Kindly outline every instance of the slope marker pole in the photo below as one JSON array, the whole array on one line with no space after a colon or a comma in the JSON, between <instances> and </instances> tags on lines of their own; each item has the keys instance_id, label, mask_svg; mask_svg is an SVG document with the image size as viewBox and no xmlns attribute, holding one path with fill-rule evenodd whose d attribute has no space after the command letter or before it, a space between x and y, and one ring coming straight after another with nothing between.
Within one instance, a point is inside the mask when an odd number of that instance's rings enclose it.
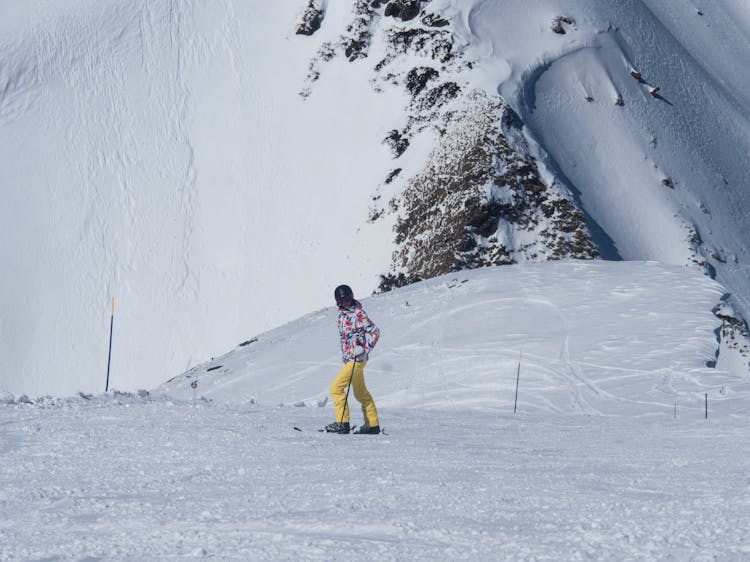
<instances>
[{"instance_id":1,"label":"slope marker pole","mask_svg":"<svg viewBox=\"0 0 750 562\"><path fill-rule=\"evenodd\" d=\"M346 411L348 407L348 399L349 393L351 386L354 372L356 364L356 361L353 362L352 370L350 376L346 394L344 407L342 411L341 419L339 421L340 424L342 424Z\"/></svg>"},{"instance_id":2,"label":"slope marker pole","mask_svg":"<svg viewBox=\"0 0 750 562\"><path fill-rule=\"evenodd\" d=\"M112 297L111 310L110 337L109 335L109 347L108 358L107 371L105 389L105 393L108 392L110 375L111 358L112 344L113 331L114 313L114 297Z\"/></svg>"},{"instance_id":3,"label":"slope marker pole","mask_svg":"<svg viewBox=\"0 0 750 562\"><path fill-rule=\"evenodd\" d=\"M520 376L521 360L521 351L519 351L519 356L517 374L515 394L514 407L514 415L516 414L517 408L518 393Z\"/></svg>"}]
</instances>

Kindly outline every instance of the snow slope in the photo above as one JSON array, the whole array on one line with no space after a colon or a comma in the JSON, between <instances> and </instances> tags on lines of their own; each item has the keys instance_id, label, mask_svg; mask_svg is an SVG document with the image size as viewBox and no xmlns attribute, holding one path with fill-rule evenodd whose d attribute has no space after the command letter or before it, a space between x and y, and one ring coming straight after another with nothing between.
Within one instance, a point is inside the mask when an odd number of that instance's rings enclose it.
<instances>
[{"instance_id":1,"label":"snow slope","mask_svg":"<svg viewBox=\"0 0 750 562\"><path fill-rule=\"evenodd\" d=\"M0 224L0 262L6 272L0 280L0 387L15 393L62 394L103 389L107 355L110 298L116 296L112 383L118 389L150 388L243 339L328 304L332 287L344 280L369 294L389 266L394 245L393 215L369 222L373 198L389 199L407 178L419 173L438 141L435 129L416 135L407 153L396 163L382 139L406 123L409 98L402 84L388 88L374 78L374 66L385 56L383 38L392 19L374 18L369 56L349 63L341 55L319 65L320 79L310 83L311 62L323 44L338 41L354 17L349 3L326 2L323 26L313 37L295 36L294 29L306 2L94 0L32 1L4 6L0 32ZM501 94L522 119L526 136L549 180L564 183L578 198L604 258L698 264L716 275L740 313L750 312L747 244L748 79L740 61L748 59L748 12L741 0L722 0L700 10L692 2L540 0L532 6L518 0L432 0L423 7L449 19L456 46L473 68L461 74L461 87ZM562 14L574 19L564 36L551 32L551 21ZM383 183L396 165L404 169L396 182ZM398 63L403 70L425 63L408 57ZM643 84L628 75L631 65L643 74ZM659 99L648 94L649 86L661 86Z\"/></svg>"},{"instance_id":2,"label":"snow slope","mask_svg":"<svg viewBox=\"0 0 750 562\"><path fill-rule=\"evenodd\" d=\"M744 560L750 551L750 501L744 452L750 445L747 420L703 419L685 415L676 421L665 415L660 420L553 418L470 411L442 412L381 408L389 435L373 437L328 435L307 431L323 422L319 410L180 402L119 396L67 402L57 407L0 406L0 440L6 453L0 468L0 560L160 559L283 560L517 560L521 559Z\"/></svg>"},{"instance_id":3,"label":"snow slope","mask_svg":"<svg viewBox=\"0 0 750 562\"><path fill-rule=\"evenodd\" d=\"M110 296L117 297L112 382L126 389L153 385L222 349L239 334L263 330L304 313L328 299L331 279L345 277L373 289L391 254L387 246L377 243L389 234L387 224L364 232L372 183L361 179L385 176L391 155L380 143L386 131L381 115L398 112L400 99L373 93L366 77L333 61L328 70L332 85L345 83L346 95L320 87L319 96L304 100L299 96L313 51L308 41L292 34L298 10L296 3L102 1L84 0L59 3L29 2L16 9L15 25L0 27L0 120L0 178L4 200L0 214L5 233L0 239L0 261L9 273L0 279L1 385L12 391L60 393L104 388ZM332 2L329 21L348 18L349 10Z\"/></svg>"},{"instance_id":4,"label":"snow slope","mask_svg":"<svg viewBox=\"0 0 750 562\"><path fill-rule=\"evenodd\" d=\"M0 393L0 559L112 560L190 558L281 560L516 560L520 559L743 560L750 552L750 499L745 452L750 444L747 410L750 379L705 364L715 359L717 318L711 313L722 287L690 267L630 262L571 262L506 266L447 276L362 300L384 333L365 371L386 436L331 435L315 431L333 417L326 387L339 365L334 310L327 308L259 336L258 340L176 378L156 391L34 399ZM518 413L512 413L519 349L522 353ZM704 419L705 394L709 394L709 419ZM354 423L361 420L352 399Z\"/></svg>"},{"instance_id":5,"label":"snow slope","mask_svg":"<svg viewBox=\"0 0 750 562\"><path fill-rule=\"evenodd\" d=\"M513 0L501 2L476 2L464 14L466 40L485 53L488 77L495 76L498 91L519 111L531 134L551 157L551 165L579 194L584 209L611 239L614 247L602 254L629 259L650 259L677 264L696 262L715 272L746 316L750 310L748 238L750 210L747 176L750 150L750 75L737 66L750 57L750 13L745 2L733 0L710 3L633 0L623 2L539 1L532 17L518 18L527 3ZM549 22L560 15L574 20L563 35L552 33ZM640 80L630 75L631 71L640 72ZM656 98L649 92L658 86Z\"/></svg>"},{"instance_id":6,"label":"snow slope","mask_svg":"<svg viewBox=\"0 0 750 562\"><path fill-rule=\"evenodd\" d=\"M726 408L738 414L746 407L744 388L748 378L729 373L719 356L718 369L707 366L717 363L719 319L712 312L724 292L720 286L692 268L653 263L593 261L518 265L475 270L438 278L361 301L371 318L380 326L383 334L375 357L366 368L379 403L387 407L511 409L520 352L522 377L520 400L523 410L558 414L637 415L672 413L675 401L700 408L705 391L726 399ZM327 407L328 383L341 364L334 307L328 307L260 336L254 341L172 379L161 388L171 395L187 400L195 395L191 383L197 383L197 394L223 403ZM733 395L731 379L740 384L741 394Z\"/></svg>"}]
</instances>

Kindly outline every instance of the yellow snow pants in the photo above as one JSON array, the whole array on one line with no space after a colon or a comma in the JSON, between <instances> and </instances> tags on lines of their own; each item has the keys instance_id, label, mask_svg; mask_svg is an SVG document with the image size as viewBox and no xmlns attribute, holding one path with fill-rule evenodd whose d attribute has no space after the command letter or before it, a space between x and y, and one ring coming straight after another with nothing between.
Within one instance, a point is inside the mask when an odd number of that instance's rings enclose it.
<instances>
[{"instance_id":1,"label":"yellow snow pants","mask_svg":"<svg viewBox=\"0 0 750 562\"><path fill-rule=\"evenodd\" d=\"M373 398L366 387L363 373L366 362L348 362L343 366L330 385L330 391L336 416L334 421L341 422L349 422L350 414L346 396L347 389L351 376L351 385L355 398L360 402L364 418L365 424L370 427L380 426L376 408Z\"/></svg>"}]
</instances>

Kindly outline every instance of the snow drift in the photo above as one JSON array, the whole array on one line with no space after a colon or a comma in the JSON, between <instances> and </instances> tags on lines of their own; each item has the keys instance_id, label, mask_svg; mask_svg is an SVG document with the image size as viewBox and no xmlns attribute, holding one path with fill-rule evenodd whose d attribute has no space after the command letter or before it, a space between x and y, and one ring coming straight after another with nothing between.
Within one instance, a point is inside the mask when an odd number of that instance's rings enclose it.
<instances>
[{"instance_id":1,"label":"snow drift","mask_svg":"<svg viewBox=\"0 0 750 562\"><path fill-rule=\"evenodd\" d=\"M367 367L367 380L378 405L390 408L486 409L512 411L519 356L522 370L520 401L523 410L547 414L650 415L670 413L676 402L699 407L707 390L720 399L732 397L738 414L746 397L746 379L731 373L732 353L721 354L718 332L722 322L713 312L723 292L720 286L692 268L647 263L598 261L516 265L461 272L362 300L364 307L383 333ZM328 408L328 385L341 363L334 307L326 308L252 339L232 351L170 380L160 389L183 400L199 396L225 403L272 406L280 404Z\"/></svg>"}]
</instances>

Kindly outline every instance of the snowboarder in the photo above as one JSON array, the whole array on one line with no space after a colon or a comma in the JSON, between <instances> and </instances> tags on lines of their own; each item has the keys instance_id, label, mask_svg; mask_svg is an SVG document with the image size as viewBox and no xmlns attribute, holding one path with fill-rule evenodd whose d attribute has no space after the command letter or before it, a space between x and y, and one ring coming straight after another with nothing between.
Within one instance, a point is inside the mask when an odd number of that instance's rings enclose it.
<instances>
[{"instance_id":1,"label":"snowboarder","mask_svg":"<svg viewBox=\"0 0 750 562\"><path fill-rule=\"evenodd\" d=\"M354 432L360 434L379 434L380 430L376 407L373 399L366 387L363 372L371 351L380 337L380 330L368 317L360 302L355 299L351 288L346 285L340 285L335 290L334 294L338 309L338 326L344 365L329 386L337 420L325 427L326 431L334 433L350 433L348 398L349 386L353 388L355 398L361 403L365 423Z\"/></svg>"}]
</instances>

